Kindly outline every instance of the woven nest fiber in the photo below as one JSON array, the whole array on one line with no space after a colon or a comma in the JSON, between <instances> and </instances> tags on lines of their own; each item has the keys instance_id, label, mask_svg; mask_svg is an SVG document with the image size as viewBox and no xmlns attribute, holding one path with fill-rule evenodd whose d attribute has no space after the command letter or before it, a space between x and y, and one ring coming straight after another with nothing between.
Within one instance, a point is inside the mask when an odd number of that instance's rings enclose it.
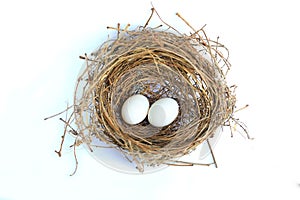
<instances>
[{"instance_id":1,"label":"woven nest fiber","mask_svg":"<svg viewBox=\"0 0 300 200\"><path fill-rule=\"evenodd\" d=\"M123 30L116 39L106 41L103 45L89 56L85 56L86 64L79 76L74 97L74 111L75 123L78 128L77 132L83 142L89 145L94 138L106 143L119 150L132 161L136 163L138 170L143 171L143 165L153 166L170 163L194 150L201 143L213 135L214 131L228 120L233 111L235 103L235 97L226 84L224 72L217 60L220 55L227 71L226 61L216 47L218 43L201 38L199 34L194 34L189 36L150 28L139 28L133 31ZM135 94L142 94L149 99L150 104L163 97L175 98L179 105L179 115L170 125L160 128L152 126L146 119L137 125L130 125L124 122L121 116L121 108L126 99Z\"/></svg>"}]
</instances>

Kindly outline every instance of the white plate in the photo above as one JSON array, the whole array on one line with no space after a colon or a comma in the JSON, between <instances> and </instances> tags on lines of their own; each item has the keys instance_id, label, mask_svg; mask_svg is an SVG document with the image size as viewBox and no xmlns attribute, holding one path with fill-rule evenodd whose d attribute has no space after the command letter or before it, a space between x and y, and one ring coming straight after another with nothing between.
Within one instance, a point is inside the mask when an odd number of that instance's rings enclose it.
<instances>
[{"instance_id":1,"label":"white plate","mask_svg":"<svg viewBox=\"0 0 300 200\"><path fill-rule=\"evenodd\" d=\"M92 147L93 151L92 153L89 147L85 144L86 149L90 154L92 157L105 166L111 169L115 170L119 172L131 174L147 174L159 171L167 167L167 165L162 165L154 167L148 166L144 166L144 171L141 173L137 168L135 163L131 161L130 157L126 158L125 155L115 148L112 148L103 142L102 142L97 139L93 139L92 145L104 146L104 148L102 147Z\"/></svg>"},{"instance_id":2,"label":"white plate","mask_svg":"<svg viewBox=\"0 0 300 200\"><path fill-rule=\"evenodd\" d=\"M93 151L92 153L90 149L85 143L86 149L92 157L105 166L111 169L115 170L119 172L131 174L146 174L153 173L166 168L169 165L162 165L154 167L148 166L144 166L144 172L142 173L136 168L136 164L130 161L131 159L125 157L119 150L110 147L106 143L102 142L95 138L92 142L93 145L102 147L96 147L92 146ZM196 160L190 160L192 162L198 162L200 163L206 159L211 153L208 145L206 141L199 145L198 148L194 151L190 157L188 154L187 158L192 157L196 154ZM218 128L213 137L209 139L210 144L213 150L216 145L220 137L221 133L221 128ZM209 158L211 161L213 159Z\"/></svg>"}]
</instances>

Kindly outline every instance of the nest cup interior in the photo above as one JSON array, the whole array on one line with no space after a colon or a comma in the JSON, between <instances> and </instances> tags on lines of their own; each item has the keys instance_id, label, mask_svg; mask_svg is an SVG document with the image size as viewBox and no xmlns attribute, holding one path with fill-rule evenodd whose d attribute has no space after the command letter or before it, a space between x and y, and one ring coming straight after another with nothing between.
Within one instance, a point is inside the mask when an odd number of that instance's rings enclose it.
<instances>
[{"instance_id":1,"label":"nest cup interior","mask_svg":"<svg viewBox=\"0 0 300 200\"><path fill-rule=\"evenodd\" d=\"M84 142L89 144L93 139L97 139L119 150L132 161L136 163L138 170L143 171L143 165L155 166L167 163L189 153L210 136L218 127L222 125L232 112L235 100L225 83L225 78L219 67L213 61L203 57L203 52L207 53L204 48L199 48L199 42L189 37L183 35L179 36L172 33L145 29L125 32L118 38L105 43L86 60L86 67L79 77L75 93L75 105L76 109L75 116L77 126ZM125 124L121 116L121 108L126 99L135 94L142 94L149 99L150 105L160 98L167 97L175 99L179 105L179 115L170 125L160 128L150 125L147 119L136 125Z\"/></svg>"}]
</instances>

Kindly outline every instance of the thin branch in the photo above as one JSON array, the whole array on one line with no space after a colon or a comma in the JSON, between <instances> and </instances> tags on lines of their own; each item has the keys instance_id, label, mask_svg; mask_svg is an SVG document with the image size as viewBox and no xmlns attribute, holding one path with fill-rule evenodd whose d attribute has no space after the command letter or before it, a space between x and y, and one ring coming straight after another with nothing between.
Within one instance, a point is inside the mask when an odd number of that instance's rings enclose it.
<instances>
[{"instance_id":1,"label":"thin branch","mask_svg":"<svg viewBox=\"0 0 300 200\"><path fill-rule=\"evenodd\" d=\"M241 108L238 109L234 111L234 113L238 112L250 106L247 104Z\"/></svg>"},{"instance_id":2,"label":"thin branch","mask_svg":"<svg viewBox=\"0 0 300 200\"><path fill-rule=\"evenodd\" d=\"M74 106L72 105L70 106L69 106L64 110L58 113L48 117L44 118L44 120L48 120L49 119L57 116L67 111Z\"/></svg>"},{"instance_id":3,"label":"thin branch","mask_svg":"<svg viewBox=\"0 0 300 200\"><path fill-rule=\"evenodd\" d=\"M215 164L213 163L204 164L202 163L189 162L183 161L174 161L171 163L165 163L166 165L173 166L192 166L196 165L203 166L210 166L211 164Z\"/></svg>"},{"instance_id":4,"label":"thin branch","mask_svg":"<svg viewBox=\"0 0 300 200\"><path fill-rule=\"evenodd\" d=\"M188 20L185 20L177 11L176 15L185 23L186 23L186 25L190 27L196 34L197 31L186 21ZM200 28L200 30L201 30L201 29Z\"/></svg>"},{"instance_id":5,"label":"thin branch","mask_svg":"<svg viewBox=\"0 0 300 200\"><path fill-rule=\"evenodd\" d=\"M79 135L77 131L70 125L70 120L66 121L64 119L60 118L60 120L64 122L66 125L66 126L70 128L72 132L72 134L77 135L75 136Z\"/></svg>"},{"instance_id":6,"label":"thin branch","mask_svg":"<svg viewBox=\"0 0 300 200\"><path fill-rule=\"evenodd\" d=\"M129 27L130 27L130 24L129 23L125 26L124 31L125 32L127 32Z\"/></svg>"},{"instance_id":7,"label":"thin branch","mask_svg":"<svg viewBox=\"0 0 300 200\"><path fill-rule=\"evenodd\" d=\"M79 56L79 58L87 61L97 62L101 62L93 59L88 58L86 54L85 56Z\"/></svg>"},{"instance_id":8,"label":"thin branch","mask_svg":"<svg viewBox=\"0 0 300 200\"><path fill-rule=\"evenodd\" d=\"M143 27L143 30L146 28L150 21L152 17L154 12L154 8L152 6L151 10L151 14L147 21Z\"/></svg>"},{"instance_id":9,"label":"thin branch","mask_svg":"<svg viewBox=\"0 0 300 200\"><path fill-rule=\"evenodd\" d=\"M219 36L218 36L216 41L215 54L216 59L218 55L219 50L218 52L219 42Z\"/></svg>"},{"instance_id":10,"label":"thin branch","mask_svg":"<svg viewBox=\"0 0 300 200\"><path fill-rule=\"evenodd\" d=\"M90 145L90 147L103 148L116 148L113 146L109 146L95 145Z\"/></svg>"},{"instance_id":11,"label":"thin branch","mask_svg":"<svg viewBox=\"0 0 300 200\"><path fill-rule=\"evenodd\" d=\"M57 150L59 151L55 150L55 154L56 152L60 158L62 154L61 155L63 144L65 139L66 133L67 132L65 128L63 135L60 137L62 138L59 150Z\"/></svg>"},{"instance_id":12,"label":"thin branch","mask_svg":"<svg viewBox=\"0 0 300 200\"><path fill-rule=\"evenodd\" d=\"M255 138L251 138L249 134L245 124L232 117L231 116L231 120L241 128L242 128L242 129L246 135L248 137L246 138L252 140Z\"/></svg>"},{"instance_id":13,"label":"thin branch","mask_svg":"<svg viewBox=\"0 0 300 200\"><path fill-rule=\"evenodd\" d=\"M64 120L61 118L59 119L62 120L64 123L65 121L65 126L63 135L60 137L62 138L59 150L57 150L59 151L55 150L55 154L56 152L60 158L62 154L61 154L63 146L63 145L67 131L67 123L68 125L71 120L73 113L72 113L69 118L68 121L68 122ZM66 119L67 117L67 112L66 114Z\"/></svg>"},{"instance_id":14,"label":"thin branch","mask_svg":"<svg viewBox=\"0 0 300 200\"><path fill-rule=\"evenodd\" d=\"M76 172L78 168L78 161L76 153L76 139L73 145L73 153L76 165L75 166L74 172L71 174L69 175L72 176L76 173Z\"/></svg>"},{"instance_id":15,"label":"thin branch","mask_svg":"<svg viewBox=\"0 0 300 200\"><path fill-rule=\"evenodd\" d=\"M210 143L208 139L206 140L210 150L213 160L214 163L216 168L218 168L217 164L213 151Z\"/></svg>"},{"instance_id":16,"label":"thin branch","mask_svg":"<svg viewBox=\"0 0 300 200\"><path fill-rule=\"evenodd\" d=\"M233 130L230 120L228 121L231 133L231 138L233 138Z\"/></svg>"},{"instance_id":17,"label":"thin branch","mask_svg":"<svg viewBox=\"0 0 300 200\"><path fill-rule=\"evenodd\" d=\"M204 24L200 29L190 35L192 37L193 37L199 33L199 32L204 30L204 29L207 24ZM204 45L204 44L203 43L203 45Z\"/></svg>"},{"instance_id":18,"label":"thin branch","mask_svg":"<svg viewBox=\"0 0 300 200\"><path fill-rule=\"evenodd\" d=\"M110 29L122 32L128 32L128 30L127 30L130 25L131 24L127 24L125 28L123 29L119 27L119 29L114 27L108 26L107 25L107 29Z\"/></svg>"},{"instance_id":19,"label":"thin branch","mask_svg":"<svg viewBox=\"0 0 300 200\"><path fill-rule=\"evenodd\" d=\"M185 24L193 30L195 35L196 35L199 37L198 39L200 43L206 47L208 51L211 56L214 63L218 63L216 59L217 57L216 55L219 55L224 62L228 69L225 73L221 72L223 76L226 76L227 73L230 68L230 65L228 61L228 57L226 58L225 59L221 52L216 49L218 48L213 49L212 46L210 44L211 41L207 36L205 32L202 27L200 30L196 31L196 29L195 29L178 13L175 14L179 17L179 18L185 22ZM201 31L203 32L204 38L198 33ZM215 56L213 56L212 51L213 50L215 51ZM218 39L216 43L217 45L219 44ZM224 47L227 51L228 52L227 48ZM229 56L229 53L228 54Z\"/></svg>"},{"instance_id":20,"label":"thin branch","mask_svg":"<svg viewBox=\"0 0 300 200\"><path fill-rule=\"evenodd\" d=\"M164 24L175 31L180 35L182 35L179 31L164 21L158 13L156 9L155 9L153 5L152 6L154 10L154 11L163 24Z\"/></svg>"},{"instance_id":21,"label":"thin branch","mask_svg":"<svg viewBox=\"0 0 300 200\"><path fill-rule=\"evenodd\" d=\"M120 23L118 23L117 26L117 38L119 38L120 32Z\"/></svg>"},{"instance_id":22,"label":"thin branch","mask_svg":"<svg viewBox=\"0 0 300 200\"><path fill-rule=\"evenodd\" d=\"M203 25L205 26L203 27L199 30L198 31L191 26L187 21L188 20L186 20L178 13L176 13L177 16L182 20L183 20L184 23L193 30L194 34L196 34L200 39L203 43L204 46L207 46L207 44L205 43L203 38L198 34L200 31L204 32L203 29L203 28L207 25Z\"/></svg>"}]
</instances>

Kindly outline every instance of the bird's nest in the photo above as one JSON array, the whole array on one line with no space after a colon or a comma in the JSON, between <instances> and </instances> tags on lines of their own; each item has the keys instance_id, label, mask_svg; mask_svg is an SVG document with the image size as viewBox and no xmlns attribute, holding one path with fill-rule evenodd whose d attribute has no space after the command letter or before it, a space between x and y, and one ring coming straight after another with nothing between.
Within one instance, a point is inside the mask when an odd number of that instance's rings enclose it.
<instances>
[{"instance_id":1,"label":"bird's nest","mask_svg":"<svg viewBox=\"0 0 300 200\"><path fill-rule=\"evenodd\" d=\"M70 127L70 120L65 122L77 136L78 140L87 144L92 151L94 147L90 145L93 140L99 140L122 152L127 158L136 163L138 170L142 172L144 165L154 166L171 163L194 150L197 146L210 137L217 129L228 121L234 110L236 99L225 79L226 74L230 67L227 56L224 52L228 53L226 48L217 41L209 40L203 28L197 31L193 29L192 33L188 35L180 33L169 25L167 31L160 28L147 28L150 18L145 25L132 30L117 28L117 38L106 41L101 47L91 54L80 57L85 59L85 64L78 78L75 93L72 117L74 117L76 128ZM160 128L152 126L146 119L140 123L135 125L126 124L121 117L121 108L125 100L135 94L142 94L149 99L150 104L163 97L169 97L175 99L179 105L179 115L170 125ZM177 15L190 26L178 13ZM156 11L152 8L152 14Z\"/></svg>"}]
</instances>

